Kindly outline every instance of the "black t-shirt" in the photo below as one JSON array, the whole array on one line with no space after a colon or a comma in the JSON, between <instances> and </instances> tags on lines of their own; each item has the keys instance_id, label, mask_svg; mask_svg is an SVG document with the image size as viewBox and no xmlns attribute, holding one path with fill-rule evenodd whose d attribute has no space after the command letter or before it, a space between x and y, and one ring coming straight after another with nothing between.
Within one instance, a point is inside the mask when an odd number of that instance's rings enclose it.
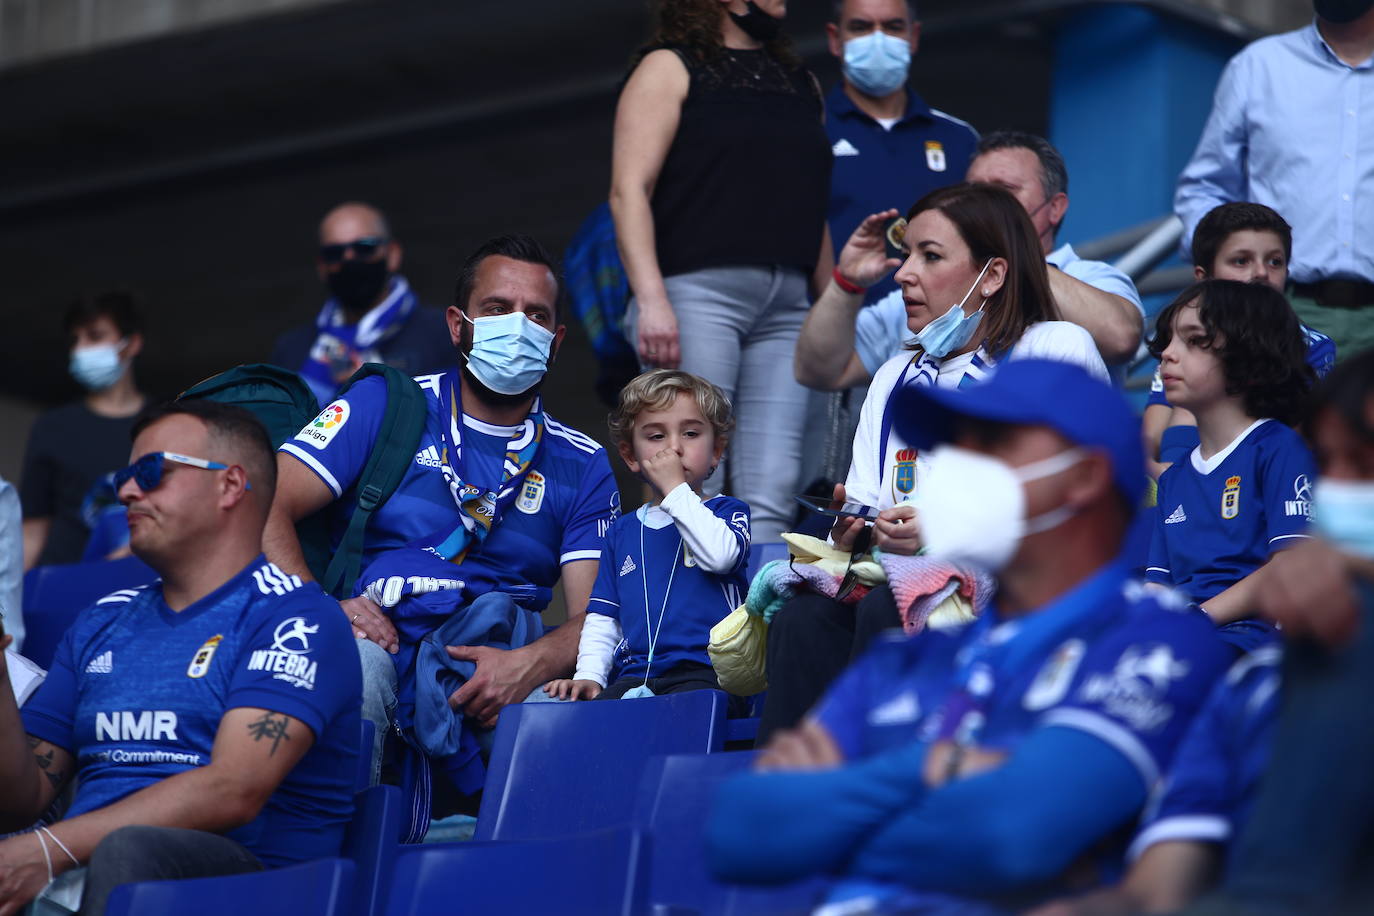
<instances>
[{"instance_id":1,"label":"black t-shirt","mask_svg":"<svg viewBox=\"0 0 1374 916\"><path fill-rule=\"evenodd\" d=\"M672 146L665 159L651 201L660 269L665 277L711 267L746 265L778 265L811 270L819 254L827 212L832 161L831 147L821 119L822 103L813 78L803 67L792 68L762 50L723 49L719 55L703 63L687 51L675 49L690 74L690 87Z\"/></svg>"},{"instance_id":2,"label":"black t-shirt","mask_svg":"<svg viewBox=\"0 0 1374 916\"><path fill-rule=\"evenodd\" d=\"M95 414L82 401L50 410L40 415L32 427L25 457L20 489L24 519L51 518L51 530L38 560L39 565L80 562L90 531L79 513L84 497L100 476L128 465L131 445L130 435L135 417L111 418Z\"/></svg>"}]
</instances>

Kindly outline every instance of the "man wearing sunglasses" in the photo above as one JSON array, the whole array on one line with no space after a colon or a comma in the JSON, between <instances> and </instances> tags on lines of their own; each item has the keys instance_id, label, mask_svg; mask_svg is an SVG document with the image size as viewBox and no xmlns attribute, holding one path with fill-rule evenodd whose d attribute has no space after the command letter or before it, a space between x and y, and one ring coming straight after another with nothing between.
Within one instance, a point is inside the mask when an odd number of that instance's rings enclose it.
<instances>
[{"instance_id":1,"label":"man wearing sunglasses","mask_svg":"<svg viewBox=\"0 0 1374 916\"><path fill-rule=\"evenodd\" d=\"M421 306L405 277L400 274L402 245L392 236L386 217L375 207L351 201L333 208L320 223L316 270L330 295L314 322L294 328L277 339L270 362L300 372L323 407L338 389L364 362L383 362L411 375L443 368L452 359L442 310Z\"/></svg>"},{"instance_id":2,"label":"man wearing sunglasses","mask_svg":"<svg viewBox=\"0 0 1374 916\"><path fill-rule=\"evenodd\" d=\"M195 399L158 407L134 426L133 463L119 474L119 497L128 508L131 550L162 576L154 585L112 593L81 614L64 638L44 683L19 712L4 671L0 677L0 833L27 828L76 780L75 795L63 821L0 841L0 912L11 912L39 894L83 913L102 913L112 888L126 882L234 874L338 854L349 818L358 757L360 674L349 626L318 587L282 572L260 554L261 535L275 488L275 464L269 438L254 418L241 408Z\"/></svg>"}]
</instances>

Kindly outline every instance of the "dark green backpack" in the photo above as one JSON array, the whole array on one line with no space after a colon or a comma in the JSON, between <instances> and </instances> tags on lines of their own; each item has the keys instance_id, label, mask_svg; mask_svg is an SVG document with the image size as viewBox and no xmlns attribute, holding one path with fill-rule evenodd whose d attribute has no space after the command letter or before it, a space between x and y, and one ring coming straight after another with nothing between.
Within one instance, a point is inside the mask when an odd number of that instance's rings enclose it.
<instances>
[{"instance_id":1,"label":"dark green backpack","mask_svg":"<svg viewBox=\"0 0 1374 916\"><path fill-rule=\"evenodd\" d=\"M365 531L371 516L385 503L405 475L416 452L426 416L425 396L413 379L395 368L370 362L361 367L340 390L340 395L363 378L381 375L387 384L387 402L375 445L355 485L356 506L337 550L331 552L327 509L299 521L296 531L308 566L324 590L338 598L351 597L360 569ZM319 406L312 391L297 373L269 364L244 364L202 381L181 394L180 398L206 398L247 408L264 424L275 448L296 434L319 414Z\"/></svg>"}]
</instances>

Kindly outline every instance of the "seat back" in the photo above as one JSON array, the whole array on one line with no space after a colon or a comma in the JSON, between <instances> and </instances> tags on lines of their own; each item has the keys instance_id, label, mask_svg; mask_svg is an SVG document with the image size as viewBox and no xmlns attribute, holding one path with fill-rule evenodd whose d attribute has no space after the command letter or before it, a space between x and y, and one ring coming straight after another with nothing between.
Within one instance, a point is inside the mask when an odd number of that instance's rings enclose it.
<instances>
[{"instance_id":1,"label":"seat back","mask_svg":"<svg viewBox=\"0 0 1374 916\"><path fill-rule=\"evenodd\" d=\"M57 646L80 612L114 591L149 584L158 578L157 574L139 559L131 556L111 561L44 566L31 569L24 577L23 613L26 635L22 654L45 669L50 667Z\"/></svg>"},{"instance_id":2,"label":"seat back","mask_svg":"<svg viewBox=\"0 0 1374 916\"><path fill-rule=\"evenodd\" d=\"M355 912L361 916L380 913L385 905L385 894L399 847L399 832L401 827L402 801L400 790L395 786L380 785L367 788L355 795L355 813L346 830L341 855L356 865L356 880L352 895L355 905Z\"/></svg>"},{"instance_id":3,"label":"seat back","mask_svg":"<svg viewBox=\"0 0 1374 916\"><path fill-rule=\"evenodd\" d=\"M563 836L627 824L633 815L634 792L645 762L652 756L670 753L708 753L722 749L727 696L716 690L699 690L657 697L569 703L539 703L508 706L502 711L495 735L475 836L476 840L525 840Z\"/></svg>"},{"instance_id":4,"label":"seat back","mask_svg":"<svg viewBox=\"0 0 1374 916\"><path fill-rule=\"evenodd\" d=\"M129 916L154 913L193 913L197 916L241 916L246 910L256 916L298 916L304 912L324 916L352 916L354 912L352 895L355 875L355 863L341 858L328 858L277 869L228 876L170 881L152 881L121 885L110 895L105 916Z\"/></svg>"},{"instance_id":5,"label":"seat back","mask_svg":"<svg viewBox=\"0 0 1374 916\"><path fill-rule=\"evenodd\" d=\"M659 756L646 763L636 799L634 825L647 837L648 863L648 900L654 913L753 914L809 912L820 896L824 885L817 879L776 887L755 887L722 883L715 879L708 866L704 846L704 828L717 788L723 780L750 767L756 756L753 752Z\"/></svg>"},{"instance_id":6,"label":"seat back","mask_svg":"<svg viewBox=\"0 0 1374 916\"><path fill-rule=\"evenodd\" d=\"M486 914L520 914L555 913L564 916L640 916L647 911L643 904L643 840L635 830L620 828L567 838L519 842L463 842L407 846L400 849L393 869L385 916L432 916L443 913Z\"/></svg>"},{"instance_id":7,"label":"seat back","mask_svg":"<svg viewBox=\"0 0 1374 916\"><path fill-rule=\"evenodd\" d=\"M787 543L781 541L776 542L751 543L749 560L746 569L746 579L751 582L762 566L773 560L785 559L789 556Z\"/></svg>"}]
</instances>

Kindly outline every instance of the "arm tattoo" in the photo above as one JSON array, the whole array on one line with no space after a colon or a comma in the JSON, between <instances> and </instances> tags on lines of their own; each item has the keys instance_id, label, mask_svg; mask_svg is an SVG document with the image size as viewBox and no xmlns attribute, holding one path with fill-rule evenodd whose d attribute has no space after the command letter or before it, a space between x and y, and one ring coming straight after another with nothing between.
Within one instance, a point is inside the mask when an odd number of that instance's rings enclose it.
<instances>
[{"instance_id":1,"label":"arm tattoo","mask_svg":"<svg viewBox=\"0 0 1374 916\"><path fill-rule=\"evenodd\" d=\"M274 755L279 743L291 740L287 732L289 717L284 714L275 714L271 712L265 712L262 716L248 724L248 729L255 741L272 740L272 745L268 756Z\"/></svg>"},{"instance_id":2,"label":"arm tattoo","mask_svg":"<svg viewBox=\"0 0 1374 916\"><path fill-rule=\"evenodd\" d=\"M50 782L54 789L60 789L66 775L63 771L54 767L54 747L38 738L29 735L27 739L31 749L34 753L36 763ZM43 754L39 752L39 745L46 745L46 750Z\"/></svg>"}]
</instances>

